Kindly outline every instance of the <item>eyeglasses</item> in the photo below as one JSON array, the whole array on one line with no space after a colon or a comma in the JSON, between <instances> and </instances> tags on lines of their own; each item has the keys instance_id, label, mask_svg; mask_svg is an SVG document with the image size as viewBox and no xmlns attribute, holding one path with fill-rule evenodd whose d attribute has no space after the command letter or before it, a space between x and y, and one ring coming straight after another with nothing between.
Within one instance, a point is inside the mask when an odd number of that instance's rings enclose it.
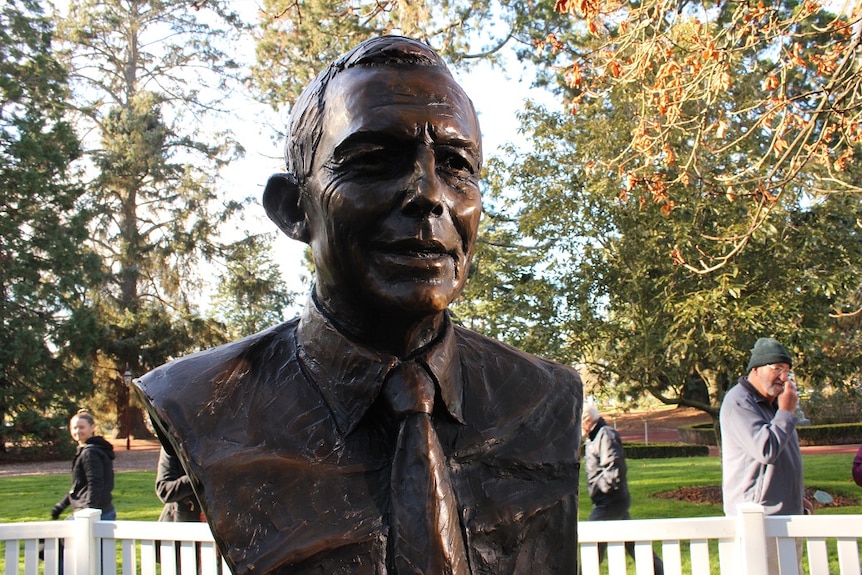
<instances>
[{"instance_id":1,"label":"eyeglasses","mask_svg":"<svg viewBox=\"0 0 862 575\"><path fill-rule=\"evenodd\" d=\"M788 377L789 378L794 376L793 371L789 368L778 366L774 364L767 364L767 366L773 370L777 375L782 376Z\"/></svg>"}]
</instances>

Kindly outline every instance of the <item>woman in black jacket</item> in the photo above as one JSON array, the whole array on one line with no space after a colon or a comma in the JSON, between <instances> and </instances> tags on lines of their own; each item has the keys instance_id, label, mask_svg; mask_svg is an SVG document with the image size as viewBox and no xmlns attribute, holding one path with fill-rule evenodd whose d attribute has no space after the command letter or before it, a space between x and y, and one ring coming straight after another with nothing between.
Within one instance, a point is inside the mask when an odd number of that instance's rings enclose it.
<instances>
[{"instance_id":1,"label":"woman in black jacket","mask_svg":"<svg viewBox=\"0 0 862 575\"><path fill-rule=\"evenodd\" d=\"M114 485L113 461L115 457L113 446L101 436L95 435L95 421L92 415L85 410L80 410L70 420L70 434L79 443L72 464L72 481L71 488L64 498L52 508L51 517L57 520L65 509L71 505L73 512L88 508L101 509L101 520L116 520L116 511L112 502L112 492Z\"/></svg>"}]
</instances>

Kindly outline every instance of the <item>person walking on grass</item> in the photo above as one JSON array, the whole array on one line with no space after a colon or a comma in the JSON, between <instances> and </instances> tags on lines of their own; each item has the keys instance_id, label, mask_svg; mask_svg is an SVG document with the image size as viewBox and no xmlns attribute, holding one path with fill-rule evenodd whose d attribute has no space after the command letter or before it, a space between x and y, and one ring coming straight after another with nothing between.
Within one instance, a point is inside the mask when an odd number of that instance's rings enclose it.
<instances>
[{"instance_id":1,"label":"person walking on grass","mask_svg":"<svg viewBox=\"0 0 862 575\"><path fill-rule=\"evenodd\" d=\"M77 441L78 445L72 464L72 477L71 488L64 498L54 505L51 511L51 518L57 520L70 505L74 511L90 508L101 510L101 520L116 520L116 511L112 501L112 492L114 485L114 476L113 463L115 456L112 444L100 436L95 434L95 419L87 410L79 410L70 420L70 431L72 438Z\"/></svg>"},{"instance_id":2,"label":"person walking on grass","mask_svg":"<svg viewBox=\"0 0 862 575\"><path fill-rule=\"evenodd\" d=\"M620 436L616 429L610 427L600 415L595 404L584 404L582 419L582 430L585 443L584 458L588 491L593 507L588 520L593 521L626 520L631 519L629 511L631 500L627 482L627 468ZM653 554L653 570L655 575L663 575L663 563L657 555ZM607 543L600 543L598 548L599 554L599 562L603 561L607 546ZM635 558L634 543L629 542L624 545L629 556Z\"/></svg>"}]
</instances>

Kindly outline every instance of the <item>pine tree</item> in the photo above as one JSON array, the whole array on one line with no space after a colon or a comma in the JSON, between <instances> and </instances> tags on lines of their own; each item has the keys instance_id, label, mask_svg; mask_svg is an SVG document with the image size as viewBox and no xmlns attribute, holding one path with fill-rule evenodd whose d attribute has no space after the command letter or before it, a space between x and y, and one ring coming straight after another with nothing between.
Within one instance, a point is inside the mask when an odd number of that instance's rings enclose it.
<instances>
[{"instance_id":1,"label":"pine tree","mask_svg":"<svg viewBox=\"0 0 862 575\"><path fill-rule=\"evenodd\" d=\"M84 293L99 271L99 259L84 247L90 213L82 202L83 188L75 185L70 175L70 164L80 156L80 143L67 119L68 93L66 69L52 56L52 24L36 0L11 0L0 6L0 327L0 450L5 451L7 443L57 449L70 446L66 425L79 400L91 390L92 352L97 330Z\"/></svg>"},{"instance_id":2,"label":"pine tree","mask_svg":"<svg viewBox=\"0 0 862 575\"><path fill-rule=\"evenodd\" d=\"M220 273L213 302L216 315L226 324L230 339L247 336L284 321L287 309L293 304L296 294L291 294L281 275L279 268L272 260L269 254L269 246L274 238L267 235L257 235L249 233L246 237L225 247L224 270Z\"/></svg>"},{"instance_id":3,"label":"pine tree","mask_svg":"<svg viewBox=\"0 0 862 575\"><path fill-rule=\"evenodd\" d=\"M219 227L242 207L218 195L219 169L243 152L229 130L218 128L229 123L220 102L238 86L239 63L226 51L241 26L235 14L226 9L230 2L84 0L71 3L69 12L58 27L64 40L82 131L87 131L87 160L93 174L87 194L98 212L90 239L111 272L107 281L92 295L103 331L96 381L104 410L116 413L119 438L127 435L146 435L141 409L132 405L121 374L127 369L136 376L172 358L225 340L220 324L204 316L199 305L204 280L198 272L204 262L219 255Z\"/></svg>"}]
</instances>

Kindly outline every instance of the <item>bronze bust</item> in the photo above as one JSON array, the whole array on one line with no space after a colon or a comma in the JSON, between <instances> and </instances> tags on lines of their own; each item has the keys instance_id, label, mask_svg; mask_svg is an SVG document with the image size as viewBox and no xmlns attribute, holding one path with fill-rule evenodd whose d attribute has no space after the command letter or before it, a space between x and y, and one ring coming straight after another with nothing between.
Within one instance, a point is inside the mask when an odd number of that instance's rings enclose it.
<instances>
[{"instance_id":1,"label":"bronze bust","mask_svg":"<svg viewBox=\"0 0 862 575\"><path fill-rule=\"evenodd\" d=\"M478 118L472 104L435 51L415 40L390 35L365 41L332 63L308 86L292 111L286 150L287 173L271 176L262 198L269 217L289 236L310 245L315 267L315 283L302 316L250 337L168 363L135 382L166 447L181 457L222 553L236 574L573 574L577 572L577 501L582 383L575 370L533 356L453 324L446 308L463 289L477 236L481 207L479 183L482 155Z\"/></svg>"}]
</instances>

